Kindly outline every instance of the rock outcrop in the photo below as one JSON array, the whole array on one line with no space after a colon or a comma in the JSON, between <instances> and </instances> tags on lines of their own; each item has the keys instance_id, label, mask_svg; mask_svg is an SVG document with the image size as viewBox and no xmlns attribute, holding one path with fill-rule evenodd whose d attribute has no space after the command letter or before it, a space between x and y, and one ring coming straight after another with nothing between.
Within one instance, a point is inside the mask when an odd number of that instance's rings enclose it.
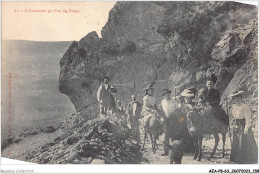
<instances>
[{"instance_id":1,"label":"rock outcrop","mask_svg":"<svg viewBox=\"0 0 260 174\"><path fill-rule=\"evenodd\" d=\"M78 42L73 42L60 61L60 91L70 98L77 111L82 111L86 106L90 106L80 113L90 119L97 115L98 107L96 97L96 93L102 77L108 75L111 79L111 83L119 90L115 97L126 103L130 100L130 94L138 94L138 101L143 97L143 87L150 82L156 82L155 93L159 103L162 88L169 88L178 93L186 87L193 86L200 88L204 87L206 76L214 72L218 77L216 88L222 92L221 103L226 103L227 96L236 90L243 88L246 92L246 97L254 109L257 105L257 83L257 40L258 36L257 7L250 5L234 2L219 2L118 2L110 12L108 21L102 30L102 38L99 38L96 32L89 33ZM253 117L257 118L256 109Z\"/></svg>"},{"instance_id":2,"label":"rock outcrop","mask_svg":"<svg viewBox=\"0 0 260 174\"><path fill-rule=\"evenodd\" d=\"M35 163L44 164L107 164L139 164L147 160L143 158L140 148L141 146L135 143L130 136L130 134L125 122L120 119L105 118L101 119L98 118L87 121L84 117L79 115L76 117L72 115L66 118L62 123L60 128L61 134L51 142L43 145L36 150L33 150L27 153L25 160Z\"/></svg>"}]
</instances>

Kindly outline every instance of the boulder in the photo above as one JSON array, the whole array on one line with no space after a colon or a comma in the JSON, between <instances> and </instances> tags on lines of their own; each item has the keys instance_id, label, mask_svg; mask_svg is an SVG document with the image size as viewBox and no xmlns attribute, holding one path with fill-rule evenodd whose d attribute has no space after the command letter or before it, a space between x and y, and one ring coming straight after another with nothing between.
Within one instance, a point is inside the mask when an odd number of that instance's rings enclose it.
<instances>
[{"instance_id":1,"label":"boulder","mask_svg":"<svg viewBox=\"0 0 260 174\"><path fill-rule=\"evenodd\" d=\"M125 106L131 99L131 94L137 94L137 100L142 101L145 85L155 81L154 92L156 103L160 103L162 99L161 94L163 89L167 88L173 91L172 95L179 95L183 89L192 86L198 89L205 87L206 78L214 73L219 77L215 86L220 92L222 106L227 112L230 105L228 95L239 89L246 89L245 101L252 107L252 118L255 131L257 125L257 102L252 101L258 95L257 83L258 27L257 6L250 5L237 2L223 1L208 2L204 1L171 1L167 2L117 2L110 12L108 20L101 32L103 38L99 38L96 32L90 32L78 42L74 40L60 61L59 91L68 96L75 107L79 115L65 122L63 126L69 130L78 125L97 117L99 113L99 108L96 96L102 77L109 76L111 80L110 82L118 91L114 99L120 99ZM127 132L120 132L118 126L115 131L109 122L104 121L97 131L94 138L92 133L87 134L85 138L95 141L109 142L107 149L109 150L110 137L98 139L100 130L105 130L120 138L127 138ZM115 162L117 158L113 158L110 163ZM254 131L256 138L258 133Z\"/></svg>"},{"instance_id":2,"label":"boulder","mask_svg":"<svg viewBox=\"0 0 260 174\"><path fill-rule=\"evenodd\" d=\"M127 136L129 132L128 128L123 127L113 120L109 118L105 119L94 119L90 121L85 122L83 125L86 131L86 134L88 138L84 138L84 133L78 133L81 128L82 130L82 123L75 124L72 130L67 130L67 128L63 128L63 131L59 137L52 142L39 147L39 151L35 152L34 150L29 152L25 158L27 160L34 163L65 164L71 163L72 164L92 164L91 159L97 160L93 163L103 161L107 164L137 164L144 160L140 151L140 146L133 141L131 137ZM89 140L91 134L93 134L91 138Z\"/></svg>"},{"instance_id":3,"label":"boulder","mask_svg":"<svg viewBox=\"0 0 260 174\"><path fill-rule=\"evenodd\" d=\"M129 103L131 94L137 94L137 100L141 101L144 93L143 89L149 82L156 82L155 87L155 96L158 104L161 100L161 92L164 88L168 88L174 91L173 95L178 95L183 89L192 85L198 88L205 87L205 78L214 72L218 77L216 88L222 92L223 100L228 92L224 92L228 86L236 86L233 80L237 71L250 62L257 60L257 8L256 6L234 2L172 2L117 2L110 12L108 20L101 32L103 38L99 38L96 32L90 32L78 42L74 41L61 59L60 64L59 90L70 98L76 109L80 114L88 120L95 118L98 114L99 110L96 95L102 76L109 76L111 79L111 83L118 91L114 98L122 100L123 105ZM250 72L256 71L257 67L251 67ZM245 72L243 76L248 76ZM246 87L252 85L248 83Z\"/></svg>"}]
</instances>

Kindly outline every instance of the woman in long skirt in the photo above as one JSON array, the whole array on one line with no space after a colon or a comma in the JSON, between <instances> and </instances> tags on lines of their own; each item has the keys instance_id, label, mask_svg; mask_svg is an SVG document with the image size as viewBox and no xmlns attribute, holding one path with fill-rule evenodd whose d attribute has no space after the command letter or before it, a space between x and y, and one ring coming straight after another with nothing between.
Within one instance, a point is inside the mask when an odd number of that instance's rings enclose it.
<instances>
[{"instance_id":1,"label":"woman in long skirt","mask_svg":"<svg viewBox=\"0 0 260 174\"><path fill-rule=\"evenodd\" d=\"M244 91L240 91L231 95L232 99L234 103L231 108L232 114L235 120L235 124L233 128L233 139L231 149L231 153L230 160L236 163L243 164L254 164L258 162L258 150L256 142L254 138L253 133L251 127L251 112L249 107L247 104L243 103L242 97L244 93Z\"/></svg>"},{"instance_id":2,"label":"woman in long skirt","mask_svg":"<svg viewBox=\"0 0 260 174\"><path fill-rule=\"evenodd\" d=\"M153 87L154 83L152 83L148 85L147 86L145 89L145 95L143 99L143 104L142 108L141 117L143 117L142 120L142 125L145 126L149 121L152 116L155 116L156 112L155 105L155 101L156 101L154 96L153 95L154 91Z\"/></svg>"}]
</instances>

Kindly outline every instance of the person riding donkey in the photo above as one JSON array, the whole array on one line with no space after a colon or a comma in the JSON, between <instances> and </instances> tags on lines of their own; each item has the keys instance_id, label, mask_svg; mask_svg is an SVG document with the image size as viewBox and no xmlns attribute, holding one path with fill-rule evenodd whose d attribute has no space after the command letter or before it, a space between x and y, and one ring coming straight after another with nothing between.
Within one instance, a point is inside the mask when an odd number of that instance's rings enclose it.
<instances>
[{"instance_id":1,"label":"person riding donkey","mask_svg":"<svg viewBox=\"0 0 260 174\"><path fill-rule=\"evenodd\" d=\"M181 92L181 96L184 97L184 100L185 104L184 106L187 112L188 111L195 109L195 101L194 103L195 96L197 92L197 91L194 87L190 87L190 88L185 89Z\"/></svg>"},{"instance_id":2,"label":"person riding donkey","mask_svg":"<svg viewBox=\"0 0 260 174\"><path fill-rule=\"evenodd\" d=\"M198 113L197 106L196 108L196 103L194 101L196 94L197 90L195 88L191 87L191 88L184 89L181 93L181 96L184 97L185 104L184 108L185 106L185 110L186 114L191 111L196 111L194 112ZM194 130L190 130L188 131L192 131Z\"/></svg>"},{"instance_id":3,"label":"person riding donkey","mask_svg":"<svg viewBox=\"0 0 260 174\"><path fill-rule=\"evenodd\" d=\"M200 115L201 115L206 119L212 120L212 117L215 117L219 119L222 123L222 124L227 125L229 124L229 117L221 107L220 104L220 95L219 91L214 88L214 86L217 80L217 76L216 78L215 74L212 74L210 78L208 78L206 82L206 86L207 88L202 91L199 95L199 97L198 95L199 101L203 107L204 108L200 111ZM209 121L209 128L211 128L211 121Z\"/></svg>"},{"instance_id":4,"label":"person riding donkey","mask_svg":"<svg viewBox=\"0 0 260 174\"><path fill-rule=\"evenodd\" d=\"M156 103L155 97L153 95L154 91L153 87L154 83L152 83L148 85L147 86L145 89L145 95L143 99L143 105L141 115L143 118L142 117L142 122L143 126L146 126L149 122L150 118L153 116L158 117L158 116L156 108L157 108L155 101Z\"/></svg>"},{"instance_id":5,"label":"person riding donkey","mask_svg":"<svg viewBox=\"0 0 260 174\"><path fill-rule=\"evenodd\" d=\"M219 105L220 97L219 92L213 88L212 81L215 78L207 80L207 89L202 92L197 93L200 99L199 103L205 102L204 108L198 108L198 102L195 102L191 99L195 99L197 91L192 93L190 89L186 89L182 94L185 98L186 106L186 111L187 125L188 131L193 140L194 144L194 154L193 159L201 160L202 156L202 147L203 134L214 134L215 144L213 149L209 156L209 159L212 158L216 151L219 142L219 138L218 133L222 134L222 158L225 154L225 148L226 134L228 130L228 125L224 124L223 123L218 115L219 114L224 114L221 117L225 116L225 112L221 110ZM202 101L201 94L204 97Z\"/></svg>"},{"instance_id":6,"label":"person riding donkey","mask_svg":"<svg viewBox=\"0 0 260 174\"><path fill-rule=\"evenodd\" d=\"M153 153L155 153L156 149L156 146L158 149L158 146L156 142L159 138L159 136L162 132L160 128L161 128L160 116L159 115L159 110L156 104L155 103L155 98L153 95L153 87L154 83L150 83L145 89L145 95L143 99L143 105L141 115L142 119L140 119L144 132L144 139L143 148L144 148L147 136L148 135L150 135L152 146Z\"/></svg>"}]
</instances>

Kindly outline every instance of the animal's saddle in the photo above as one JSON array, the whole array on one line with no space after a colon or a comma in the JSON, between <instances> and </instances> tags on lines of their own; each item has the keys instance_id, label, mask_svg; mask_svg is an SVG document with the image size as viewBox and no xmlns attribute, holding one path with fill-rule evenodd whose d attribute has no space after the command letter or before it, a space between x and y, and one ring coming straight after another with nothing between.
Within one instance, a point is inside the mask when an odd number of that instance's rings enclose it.
<instances>
[{"instance_id":1,"label":"animal's saddle","mask_svg":"<svg viewBox=\"0 0 260 174\"><path fill-rule=\"evenodd\" d=\"M228 125L229 123L229 118L228 116L222 108L218 107L207 106L198 113L202 116L204 123L204 128L208 129L206 130L211 130L216 128L216 122L220 122L225 125Z\"/></svg>"},{"instance_id":2,"label":"animal's saddle","mask_svg":"<svg viewBox=\"0 0 260 174\"><path fill-rule=\"evenodd\" d=\"M204 123L203 126L204 124L204 129L208 130L212 130L215 129L215 118L217 113L215 113L215 109L214 111L213 107L206 107L199 112L199 113L202 117Z\"/></svg>"},{"instance_id":3,"label":"animal's saddle","mask_svg":"<svg viewBox=\"0 0 260 174\"><path fill-rule=\"evenodd\" d=\"M145 115L142 120L143 124L143 126L144 126L148 125L151 119L151 118L156 119L159 121L160 121L159 117L157 113L158 112L151 113L153 112L147 112L150 114Z\"/></svg>"}]
</instances>

